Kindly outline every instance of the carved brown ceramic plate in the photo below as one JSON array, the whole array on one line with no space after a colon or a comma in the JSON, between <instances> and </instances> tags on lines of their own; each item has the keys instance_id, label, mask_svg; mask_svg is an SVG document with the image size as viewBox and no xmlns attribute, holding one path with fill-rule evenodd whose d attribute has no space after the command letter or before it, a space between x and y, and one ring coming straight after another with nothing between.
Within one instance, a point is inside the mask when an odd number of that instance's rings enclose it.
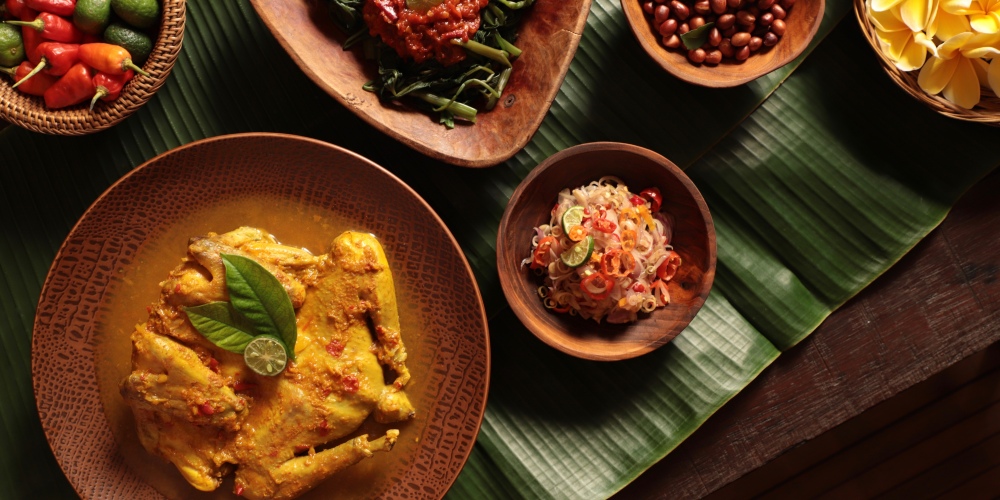
<instances>
[{"instance_id":1,"label":"carved brown ceramic plate","mask_svg":"<svg viewBox=\"0 0 1000 500\"><path fill-rule=\"evenodd\" d=\"M400 426L400 437L393 451L372 457L322 483L302 498L442 497L471 453L485 409L490 363L487 325L481 296L467 261L448 229L425 202L392 174L358 155L321 141L275 134L243 134L200 141L163 154L132 171L101 196L74 227L56 257L43 288L34 325L32 372L39 414L51 448L74 488L84 498L167 498L232 497L231 478L212 494L197 492L183 480L173 465L146 452L138 442L132 415L119 394L117 385L130 370L130 331L145 319L147 306L156 300L160 282L185 254L188 238L211 231L222 232L247 224L267 229L285 243L323 253L337 234L348 229L372 232L384 246L394 275L404 340L407 344L412 380L406 389L418 412L415 419Z\"/></svg>"},{"instance_id":2,"label":"carved brown ceramic plate","mask_svg":"<svg viewBox=\"0 0 1000 500\"><path fill-rule=\"evenodd\" d=\"M377 76L377 64L365 59L360 47L345 52L341 46L346 36L333 22L325 0L299 0L285 1L251 0L253 6L280 43L308 76L325 91L377 129L424 154L459 166L480 167L495 165L509 158L524 146L537 129L555 97L579 43L592 0L565 1L537 1L523 18L516 44L524 52L516 61L502 102L492 111L479 113L476 125L458 124L450 130L437 123L437 119L410 107L380 102L375 94L362 90L362 85Z\"/></svg>"},{"instance_id":3,"label":"carved brown ceramic plate","mask_svg":"<svg viewBox=\"0 0 1000 500\"><path fill-rule=\"evenodd\" d=\"M713 284L716 266L716 237L712 218L704 199L692 181L673 163L655 152L630 144L599 142L578 145L556 153L532 170L513 193L501 220L497 240L497 265L501 286L512 309L525 326L542 341L568 354L581 358L604 361L622 360L645 354L668 343L688 325L703 305ZM520 263L531 254L531 240L535 227L548 223L560 190L586 185L605 176L616 176L634 193L654 186L661 191L663 200L662 211L673 217L671 244L682 259L682 265L667 286L671 303L648 314L640 313L638 320L628 324L608 324L550 311L543 304L537 292L541 279Z\"/></svg>"}]
</instances>

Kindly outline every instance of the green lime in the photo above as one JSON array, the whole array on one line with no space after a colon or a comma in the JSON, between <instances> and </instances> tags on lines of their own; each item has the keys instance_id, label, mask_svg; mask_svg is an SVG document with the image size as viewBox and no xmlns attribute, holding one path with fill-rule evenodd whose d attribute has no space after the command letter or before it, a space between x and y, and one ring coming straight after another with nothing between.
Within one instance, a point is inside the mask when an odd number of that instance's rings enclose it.
<instances>
[{"instance_id":1,"label":"green lime","mask_svg":"<svg viewBox=\"0 0 1000 500\"><path fill-rule=\"evenodd\" d=\"M406 5L409 9L422 12L427 10L442 3L444 0L406 0Z\"/></svg>"},{"instance_id":2,"label":"green lime","mask_svg":"<svg viewBox=\"0 0 1000 500\"><path fill-rule=\"evenodd\" d=\"M160 5L158 0L111 0L111 6L115 14L127 23L138 28L149 28L155 25L159 21L160 13Z\"/></svg>"},{"instance_id":3,"label":"green lime","mask_svg":"<svg viewBox=\"0 0 1000 500\"><path fill-rule=\"evenodd\" d=\"M571 228L577 225L581 225L584 217L584 207L577 205L566 210L562 217L562 225L564 233L568 235Z\"/></svg>"},{"instance_id":4,"label":"green lime","mask_svg":"<svg viewBox=\"0 0 1000 500\"><path fill-rule=\"evenodd\" d=\"M575 244L560 255L562 262L569 267L577 267L587 262L590 258L594 248L594 241L593 237L588 235L585 239Z\"/></svg>"},{"instance_id":5,"label":"green lime","mask_svg":"<svg viewBox=\"0 0 1000 500\"><path fill-rule=\"evenodd\" d=\"M146 62L153 48L153 42L149 36L137 30L131 28L122 23L116 22L108 26L104 32L103 37L105 42L125 48L129 53L134 64L141 66Z\"/></svg>"},{"instance_id":6,"label":"green lime","mask_svg":"<svg viewBox=\"0 0 1000 500\"><path fill-rule=\"evenodd\" d=\"M284 343L275 337L267 335L262 335L256 337L248 343L244 351L244 356L245 362L249 368L258 374L266 376L273 376L279 374L285 367L287 363L287 354L285 348Z\"/></svg>"},{"instance_id":7,"label":"green lime","mask_svg":"<svg viewBox=\"0 0 1000 500\"><path fill-rule=\"evenodd\" d=\"M25 58L25 52L20 28L10 24L0 23L0 66L11 67L18 66Z\"/></svg>"},{"instance_id":8,"label":"green lime","mask_svg":"<svg viewBox=\"0 0 1000 500\"><path fill-rule=\"evenodd\" d=\"M82 32L92 35L100 35L109 24L111 13L111 0L77 0L73 15L73 22Z\"/></svg>"}]
</instances>

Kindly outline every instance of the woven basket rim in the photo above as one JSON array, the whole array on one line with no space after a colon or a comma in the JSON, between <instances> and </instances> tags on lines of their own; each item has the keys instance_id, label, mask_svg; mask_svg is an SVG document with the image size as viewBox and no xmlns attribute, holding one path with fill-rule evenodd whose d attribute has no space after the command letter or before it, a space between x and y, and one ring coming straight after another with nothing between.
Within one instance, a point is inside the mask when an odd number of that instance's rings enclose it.
<instances>
[{"instance_id":1,"label":"woven basket rim","mask_svg":"<svg viewBox=\"0 0 1000 500\"><path fill-rule=\"evenodd\" d=\"M900 87L915 99L938 113L951 118L994 126L1000 126L1000 99L990 89L985 87L980 88L982 93L980 102L971 109L961 108L939 95L929 95L920 88L917 82L918 71L905 72L896 67L892 61L882 50L873 25L867 14L865 0L853 0L855 15L866 39L877 55L881 66L896 85Z\"/></svg>"},{"instance_id":2,"label":"woven basket rim","mask_svg":"<svg viewBox=\"0 0 1000 500\"><path fill-rule=\"evenodd\" d=\"M136 75L124 88L119 98L112 101L99 101L92 111L88 110L90 102L62 109L52 110L46 108L41 97L27 95L13 88L10 79L0 79L0 119L35 132L57 135L85 135L108 128L122 121L147 102L165 82L175 63L182 44L186 12L185 0L162 0L162 21L152 52L143 67L151 76Z\"/></svg>"}]
</instances>

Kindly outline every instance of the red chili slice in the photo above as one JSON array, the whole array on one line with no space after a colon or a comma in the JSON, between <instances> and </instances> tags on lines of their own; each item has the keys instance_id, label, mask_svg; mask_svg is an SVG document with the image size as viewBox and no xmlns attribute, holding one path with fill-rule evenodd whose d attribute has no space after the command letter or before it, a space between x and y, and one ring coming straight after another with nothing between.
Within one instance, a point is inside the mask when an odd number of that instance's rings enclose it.
<instances>
[{"instance_id":1,"label":"red chili slice","mask_svg":"<svg viewBox=\"0 0 1000 500\"><path fill-rule=\"evenodd\" d=\"M601 300L609 296L613 286L613 282L608 276L603 273L595 273L588 276L582 280L580 285L583 292L588 296L595 300Z\"/></svg>"},{"instance_id":2,"label":"red chili slice","mask_svg":"<svg viewBox=\"0 0 1000 500\"><path fill-rule=\"evenodd\" d=\"M651 205L651 212L654 213L659 212L662 205L662 196L660 191L657 187L653 187L642 190L639 195L644 198L650 201Z\"/></svg>"},{"instance_id":3,"label":"red chili slice","mask_svg":"<svg viewBox=\"0 0 1000 500\"><path fill-rule=\"evenodd\" d=\"M657 277L665 281L671 280L675 275L677 270L681 264L681 258L676 252L671 251L665 260L657 270Z\"/></svg>"},{"instance_id":4,"label":"red chili slice","mask_svg":"<svg viewBox=\"0 0 1000 500\"><path fill-rule=\"evenodd\" d=\"M555 237L551 236L547 236L541 239L535 249L530 267L533 269L543 268L547 266L546 258L552 245L557 241Z\"/></svg>"},{"instance_id":5,"label":"red chili slice","mask_svg":"<svg viewBox=\"0 0 1000 500\"><path fill-rule=\"evenodd\" d=\"M592 226L595 230L606 233L613 233L617 227L615 223L605 218L594 218L592 221Z\"/></svg>"}]
</instances>

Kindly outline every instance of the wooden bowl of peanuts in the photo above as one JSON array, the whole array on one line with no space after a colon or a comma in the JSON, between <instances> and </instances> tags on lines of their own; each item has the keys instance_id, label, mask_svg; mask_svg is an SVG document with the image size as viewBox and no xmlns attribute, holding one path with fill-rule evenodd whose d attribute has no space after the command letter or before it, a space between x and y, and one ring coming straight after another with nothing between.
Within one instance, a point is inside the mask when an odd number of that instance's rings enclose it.
<instances>
[{"instance_id":1,"label":"wooden bowl of peanuts","mask_svg":"<svg viewBox=\"0 0 1000 500\"><path fill-rule=\"evenodd\" d=\"M678 78L701 86L719 88L741 85L777 69L798 57L808 45L819 27L825 8L825 0L621 0L623 10L633 32L646 52L666 70Z\"/></svg>"}]
</instances>

